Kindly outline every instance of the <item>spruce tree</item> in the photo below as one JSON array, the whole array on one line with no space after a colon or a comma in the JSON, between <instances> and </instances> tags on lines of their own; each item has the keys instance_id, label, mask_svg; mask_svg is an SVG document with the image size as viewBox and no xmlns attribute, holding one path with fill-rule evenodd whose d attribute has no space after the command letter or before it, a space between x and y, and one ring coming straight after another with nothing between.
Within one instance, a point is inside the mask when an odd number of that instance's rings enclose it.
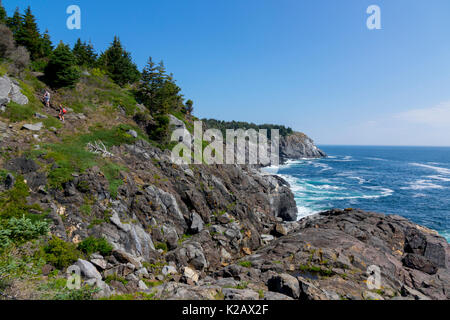
<instances>
[{"instance_id":1,"label":"spruce tree","mask_svg":"<svg viewBox=\"0 0 450 320\"><path fill-rule=\"evenodd\" d=\"M22 21L21 28L19 28L15 34L15 39L17 44L25 47L30 53L32 59L35 60L39 58L43 57L42 46L42 39L34 16L31 11L29 6L25 11Z\"/></svg>"},{"instance_id":2,"label":"spruce tree","mask_svg":"<svg viewBox=\"0 0 450 320\"><path fill-rule=\"evenodd\" d=\"M0 0L0 24L6 24L7 18L7 13L2 4Z\"/></svg>"},{"instance_id":3,"label":"spruce tree","mask_svg":"<svg viewBox=\"0 0 450 320\"><path fill-rule=\"evenodd\" d=\"M43 57L49 57L51 54L53 50L53 47L48 30L46 30L41 39L41 50Z\"/></svg>"},{"instance_id":4,"label":"spruce tree","mask_svg":"<svg viewBox=\"0 0 450 320\"><path fill-rule=\"evenodd\" d=\"M97 59L97 55L94 50L93 46L91 43L87 44L86 42L82 42L80 38L79 38L74 46L72 51L76 59L77 65L85 67L93 67L95 64Z\"/></svg>"},{"instance_id":5,"label":"spruce tree","mask_svg":"<svg viewBox=\"0 0 450 320\"><path fill-rule=\"evenodd\" d=\"M193 110L193 104L194 104L192 100L191 101L190 99L186 101L185 106L186 104L186 109L184 109L188 112L186 113L192 114Z\"/></svg>"},{"instance_id":6,"label":"spruce tree","mask_svg":"<svg viewBox=\"0 0 450 320\"><path fill-rule=\"evenodd\" d=\"M117 35L109 48L100 56L99 61L99 65L104 68L113 81L122 86L128 83L133 83L140 79L140 74L138 70L136 65L132 61L131 54L124 49Z\"/></svg>"},{"instance_id":7,"label":"spruce tree","mask_svg":"<svg viewBox=\"0 0 450 320\"><path fill-rule=\"evenodd\" d=\"M20 8L16 7L15 11L12 17L8 17L6 20L6 24L13 33L14 37L22 28L22 17L19 11L19 9Z\"/></svg>"},{"instance_id":8,"label":"spruce tree","mask_svg":"<svg viewBox=\"0 0 450 320\"><path fill-rule=\"evenodd\" d=\"M53 52L51 56L48 64L45 70L45 74L47 81L51 86L55 88L66 87L73 87L80 77L80 73L78 68L76 65L76 60L69 46L61 42Z\"/></svg>"},{"instance_id":9,"label":"spruce tree","mask_svg":"<svg viewBox=\"0 0 450 320\"><path fill-rule=\"evenodd\" d=\"M178 104L181 103L181 97L180 93L181 89L176 85L172 75L167 75L165 67L162 61L157 65L153 62L152 57L150 57L147 64L143 70L141 80L138 89L138 97L141 103L142 103L154 114L166 114L172 110L177 109Z\"/></svg>"}]
</instances>

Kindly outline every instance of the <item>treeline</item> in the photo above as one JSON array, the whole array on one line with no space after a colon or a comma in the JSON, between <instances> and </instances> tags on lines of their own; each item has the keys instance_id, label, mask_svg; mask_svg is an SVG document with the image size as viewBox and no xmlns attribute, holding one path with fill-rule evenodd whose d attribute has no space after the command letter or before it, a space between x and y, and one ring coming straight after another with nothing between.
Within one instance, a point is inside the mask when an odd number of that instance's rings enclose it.
<instances>
[{"instance_id":1,"label":"treeline","mask_svg":"<svg viewBox=\"0 0 450 320\"><path fill-rule=\"evenodd\" d=\"M278 129L280 136L287 136L293 133L293 131L290 127L286 127L282 125L266 124L257 125L257 124L239 121L224 121L213 119L202 119L203 123L205 124L207 128L213 128L217 129L221 131L225 138L227 129L235 129L233 130L242 129L246 130L251 129L259 130L262 129L267 129L267 133L269 138L271 137L271 129Z\"/></svg>"},{"instance_id":2,"label":"treeline","mask_svg":"<svg viewBox=\"0 0 450 320\"><path fill-rule=\"evenodd\" d=\"M81 77L82 70L88 70L97 69L107 75L119 86L129 88L135 95L137 100L148 108L151 114L157 117L175 111L180 111L186 114L193 113L193 103L191 99L185 102L180 88L176 83L172 74L167 73L162 61L157 64L150 57L146 66L141 73L132 59L130 52L126 51L119 38L115 36L109 47L103 52L98 55L92 43L78 39L73 48L61 41L55 48L47 30L41 34L35 19L29 6L22 15L17 7L12 17L8 17L7 13L0 3L0 26L2 32L0 36L0 59L15 62L15 58L11 52L21 50L24 56L18 64L21 69L15 74L19 74L26 68L32 71L45 73L43 79L51 88L58 89L64 87L74 87ZM167 122L167 118L159 121Z\"/></svg>"}]
</instances>

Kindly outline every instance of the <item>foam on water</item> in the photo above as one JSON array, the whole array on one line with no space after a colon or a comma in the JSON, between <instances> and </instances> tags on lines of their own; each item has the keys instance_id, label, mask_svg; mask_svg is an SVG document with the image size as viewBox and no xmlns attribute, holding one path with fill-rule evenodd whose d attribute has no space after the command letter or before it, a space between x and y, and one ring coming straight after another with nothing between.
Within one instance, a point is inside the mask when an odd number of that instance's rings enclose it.
<instances>
[{"instance_id":1,"label":"foam on water","mask_svg":"<svg viewBox=\"0 0 450 320\"><path fill-rule=\"evenodd\" d=\"M418 190L437 189L443 189L444 187L440 185L436 184L429 180L420 179L412 182L410 182L407 184L410 186L406 187L402 187L399 189L406 190Z\"/></svg>"},{"instance_id":2,"label":"foam on water","mask_svg":"<svg viewBox=\"0 0 450 320\"><path fill-rule=\"evenodd\" d=\"M330 148L336 152L324 149L331 156L323 159L305 159L290 161L280 166L275 173L284 178L291 186L298 209L298 219L333 208L343 208L350 207L390 214L399 214L417 223L438 231L448 237L450 233L450 198L448 194L450 187L450 149L438 150L434 154L429 148L422 150L418 148L411 151L404 148L336 147Z\"/></svg>"},{"instance_id":3,"label":"foam on water","mask_svg":"<svg viewBox=\"0 0 450 320\"><path fill-rule=\"evenodd\" d=\"M430 169L435 171L441 174L448 175L450 175L450 169L446 168L429 165L425 164L417 163L410 163L411 165L416 166L417 166Z\"/></svg>"}]
</instances>

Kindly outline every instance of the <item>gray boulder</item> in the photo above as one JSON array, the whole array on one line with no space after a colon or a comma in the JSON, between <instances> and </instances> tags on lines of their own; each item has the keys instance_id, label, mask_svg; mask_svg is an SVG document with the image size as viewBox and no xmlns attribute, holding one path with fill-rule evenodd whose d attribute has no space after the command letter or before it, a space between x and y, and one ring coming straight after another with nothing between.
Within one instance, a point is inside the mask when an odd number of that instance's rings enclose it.
<instances>
[{"instance_id":1,"label":"gray boulder","mask_svg":"<svg viewBox=\"0 0 450 320\"><path fill-rule=\"evenodd\" d=\"M202 231L204 227L204 223L200 215L193 211L191 214L190 219L190 228L193 233L198 233Z\"/></svg>"},{"instance_id":2,"label":"gray boulder","mask_svg":"<svg viewBox=\"0 0 450 320\"><path fill-rule=\"evenodd\" d=\"M84 278L89 279L97 279L101 280L102 278L101 274L98 272L94 265L87 261L79 258L75 265L79 267L80 268L81 274Z\"/></svg>"},{"instance_id":3,"label":"gray boulder","mask_svg":"<svg viewBox=\"0 0 450 320\"><path fill-rule=\"evenodd\" d=\"M18 104L23 105L28 104L28 98L20 92L20 88L17 83L15 83L6 75L2 76L4 77L0 77L0 105L5 105L12 101Z\"/></svg>"},{"instance_id":4,"label":"gray boulder","mask_svg":"<svg viewBox=\"0 0 450 320\"><path fill-rule=\"evenodd\" d=\"M297 300L300 296L300 286L298 280L294 277L290 275L286 274L281 274L279 275L274 275L268 282L268 287L270 291L272 291L287 295Z\"/></svg>"},{"instance_id":5,"label":"gray boulder","mask_svg":"<svg viewBox=\"0 0 450 320\"><path fill-rule=\"evenodd\" d=\"M22 129L26 129L32 131L40 131L42 128L43 127L43 123L41 122L34 124L24 124L22 127Z\"/></svg>"}]
</instances>

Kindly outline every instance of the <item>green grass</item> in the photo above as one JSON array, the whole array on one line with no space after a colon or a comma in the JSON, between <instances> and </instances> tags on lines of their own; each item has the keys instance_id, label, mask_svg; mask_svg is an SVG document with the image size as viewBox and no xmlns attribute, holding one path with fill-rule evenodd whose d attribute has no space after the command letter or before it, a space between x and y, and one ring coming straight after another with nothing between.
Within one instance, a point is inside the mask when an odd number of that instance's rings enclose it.
<instances>
[{"instance_id":1,"label":"green grass","mask_svg":"<svg viewBox=\"0 0 450 320\"><path fill-rule=\"evenodd\" d=\"M300 265L299 270L300 268L300 271L318 274L325 277L329 277L334 275L334 272L331 270L322 268L317 266L309 265Z\"/></svg>"},{"instance_id":2,"label":"green grass","mask_svg":"<svg viewBox=\"0 0 450 320\"><path fill-rule=\"evenodd\" d=\"M33 118L35 111L35 109L27 105L20 105L16 103L11 101L6 107L6 111L2 114L2 116L8 118L10 121L14 122L18 122L28 120Z\"/></svg>"},{"instance_id":3,"label":"green grass","mask_svg":"<svg viewBox=\"0 0 450 320\"><path fill-rule=\"evenodd\" d=\"M239 265L243 267L250 268L252 267L252 263L249 261L242 261L238 263Z\"/></svg>"},{"instance_id":4,"label":"green grass","mask_svg":"<svg viewBox=\"0 0 450 320\"><path fill-rule=\"evenodd\" d=\"M44 158L53 159L58 168L51 169L48 175L49 184L50 188L61 189L63 184L73 179L72 173L82 173L87 169L97 165L100 167L110 185L110 193L115 198L118 188L123 182L120 178L120 171L125 170L125 168L88 151L86 148L87 143L97 141L102 141L107 148L118 145L128 143L133 143L136 139L126 133L128 126L119 126L108 129L104 129L99 126L91 128L89 133L74 137L65 137L62 143L54 144L49 144L42 146L46 153Z\"/></svg>"},{"instance_id":5,"label":"green grass","mask_svg":"<svg viewBox=\"0 0 450 320\"><path fill-rule=\"evenodd\" d=\"M114 275L108 275L105 279L105 281L108 285L109 284L113 281L117 281L122 283L125 287L128 283L128 282L125 278L121 277L116 274L112 274Z\"/></svg>"}]
</instances>

